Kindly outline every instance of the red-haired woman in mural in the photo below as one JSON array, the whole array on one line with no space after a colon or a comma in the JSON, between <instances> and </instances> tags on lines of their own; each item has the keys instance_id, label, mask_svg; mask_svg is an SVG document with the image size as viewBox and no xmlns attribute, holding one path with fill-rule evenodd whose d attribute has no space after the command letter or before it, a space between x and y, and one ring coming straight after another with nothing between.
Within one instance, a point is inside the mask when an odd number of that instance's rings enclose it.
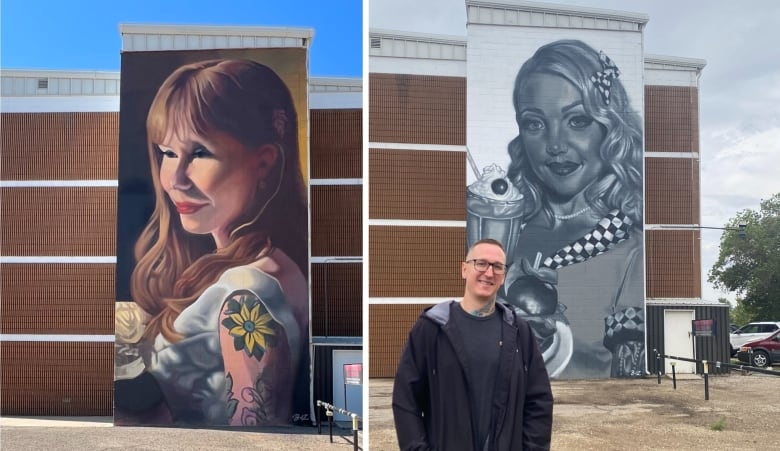
<instances>
[{"instance_id":1,"label":"red-haired woman in mural","mask_svg":"<svg viewBox=\"0 0 780 451\"><path fill-rule=\"evenodd\" d=\"M308 414L308 409L293 401L297 383L308 389L308 364L307 201L299 160L297 116L287 85L268 66L245 60L211 60L186 65L173 72L159 88L147 115L147 137L156 207L135 248L137 263L131 279L132 298L143 313L143 334L136 347L143 363L125 377L117 377L117 398L134 398L128 407L119 405L133 422L188 424L269 425L290 424L294 416ZM135 387L127 381L147 379Z\"/></svg>"},{"instance_id":2,"label":"red-haired woman in mural","mask_svg":"<svg viewBox=\"0 0 780 451\"><path fill-rule=\"evenodd\" d=\"M507 146L511 161L506 176L524 199L526 224L514 244L513 266L507 275L505 299L516 307L534 326L551 376L577 378L600 377L635 377L644 375L644 332L642 132L640 116L632 109L617 67L605 54L578 40L560 40L542 46L521 67L516 77L513 98L519 135Z\"/></svg>"}]
</instances>

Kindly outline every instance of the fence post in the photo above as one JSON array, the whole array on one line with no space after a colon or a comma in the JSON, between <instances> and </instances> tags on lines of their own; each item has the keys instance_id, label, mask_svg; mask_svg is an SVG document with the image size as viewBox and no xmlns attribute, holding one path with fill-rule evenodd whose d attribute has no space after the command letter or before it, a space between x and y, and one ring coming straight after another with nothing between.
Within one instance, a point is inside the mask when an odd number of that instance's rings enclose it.
<instances>
[{"instance_id":1,"label":"fence post","mask_svg":"<svg viewBox=\"0 0 780 451\"><path fill-rule=\"evenodd\" d=\"M660 386L661 382L661 374L660 357L660 353L656 350L658 349L654 349L654 351L656 355L657 377L657 382Z\"/></svg>"},{"instance_id":2,"label":"fence post","mask_svg":"<svg viewBox=\"0 0 780 451\"><path fill-rule=\"evenodd\" d=\"M333 443L333 420L334 414L332 410L327 408L326 413L327 418L328 416L329 428L330 442Z\"/></svg>"},{"instance_id":3,"label":"fence post","mask_svg":"<svg viewBox=\"0 0 780 451\"><path fill-rule=\"evenodd\" d=\"M709 365L706 359L701 362L703 363L704 375L705 396L705 400L709 400L709 388L708 379Z\"/></svg>"},{"instance_id":4,"label":"fence post","mask_svg":"<svg viewBox=\"0 0 780 451\"><path fill-rule=\"evenodd\" d=\"M316 411L317 416L316 421L317 419L318 435L321 434L321 412L322 408L321 401L318 400L316 404L317 404L317 413Z\"/></svg>"},{"instance_id":5,"label":"fence post","mask_svg":"<svg viewBox=\"0 0 780 451\"><path fill-rule=\"evenodd\" d=\"M675 370L676 362L672 361L673 362L670 362L672 370L673 380L673 386L676 391L676 374Z\"/></svg>"},{"instance_id":6,"label":"fence post","mask_svg":"<svg viewBox=\"0 0 780 451\"><path fill-rule=\"evenodd\" d=\"M358 423L357 414L352 413L354 414L350 415L352 416L353 429L353 449L354 451L358 451Z\"/></svg>"}]
</instances>

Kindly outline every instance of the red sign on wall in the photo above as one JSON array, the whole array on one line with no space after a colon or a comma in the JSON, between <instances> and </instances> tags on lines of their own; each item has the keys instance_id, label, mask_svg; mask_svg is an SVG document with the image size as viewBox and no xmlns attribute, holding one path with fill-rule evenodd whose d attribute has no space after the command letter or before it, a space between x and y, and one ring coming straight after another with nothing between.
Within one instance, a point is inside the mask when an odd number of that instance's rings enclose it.
<instances>
[{"instance_id":1,"label":"red sign on wall","mask_svg":"<svg viewBox=\"0 0 780 451\"><path fill-rule=\"evenodd\" d=\"M344 372L344 378L345 384L354 385L362 385L362 363L356 363L352 364L343 364Z\"/></svg>"},{"instance_id":2,"label":"red sign on wall","mask_svg":"<svg viewBox=\"0 0 780 451\"><path fill-rule=\"evenodd\" d=\"M711 319L701 319L699 320L693 320L692 324L693 336L716 336L716 325L715 320Z\"/></svg>"}]
</instances>

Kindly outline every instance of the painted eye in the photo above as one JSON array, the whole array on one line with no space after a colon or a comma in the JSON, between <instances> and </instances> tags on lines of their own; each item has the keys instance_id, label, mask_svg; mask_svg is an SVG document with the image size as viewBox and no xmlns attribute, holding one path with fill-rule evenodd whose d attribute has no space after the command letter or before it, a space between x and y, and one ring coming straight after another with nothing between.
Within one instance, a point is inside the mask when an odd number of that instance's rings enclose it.
<instances>
[{"instance_id":1,"label":"painted eye","mask_svg":"<svg viewBox=\"0 0 780 451\"><path fill-rule=\"evenodd\" d=\"M531 132L535 132L541 130L545 128L545 126L543 122L537 119L532 119L531 118L522 120L521 124L521 128L525 131Z\"/></svg>"},{"instance_id":2,"label":"painted eye","mask_svg":"<svg viewBox=\"0 0 780 451\"><path fill-rule=\"evenodd\" d=\"M193 150L192 155L193 158L207 158L213 156L213 154L207 149L203 147L200 147Z\"/></svg>"},{"instance_id":3,"label":"painted eye","mask_svg":"<svg viewBox=\"0 0 780 451\"><path fill-rule=\"evenodd\" d=\"M576 129L582 129L587 127L592 124L593 118L583 115L573 116L569 121L569 126Z\"/></svg>"},{"instance_id":4,"label":"painted eye","mask_svg":"<svg viewBox=\"0 0 780 451\"><path fill-rule=\"evenodd\" d=\"M172 150L168 149L164 149L157 147L157 151L161 154L163 158L177 158L177 155Z\"/></svg>"}]
</instances>

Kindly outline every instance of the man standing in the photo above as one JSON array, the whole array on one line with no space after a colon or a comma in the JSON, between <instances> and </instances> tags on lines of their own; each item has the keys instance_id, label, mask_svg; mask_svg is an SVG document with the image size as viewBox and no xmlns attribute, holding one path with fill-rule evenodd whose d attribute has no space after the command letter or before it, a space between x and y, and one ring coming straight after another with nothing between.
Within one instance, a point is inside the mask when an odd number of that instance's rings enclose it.
<instances>
[{"instance_id":1,"label":"man standing","mask_svg":"<svg viewBox=\"0 0 780 451\"><path fill-rule=\"evenodd\" d=\"M472 245L461 267L462 278L466 281L463 300L438 304L425 310L412 329L400 360L394 383L392 406L398 440L401 450L488 451L544 450L550 448L553 399L547 371L529 324L516 316L511 308L496 302L496 294L503 283L507 268L505 252L498 240L482 239Z\"/></svg>"}]
</instances>

